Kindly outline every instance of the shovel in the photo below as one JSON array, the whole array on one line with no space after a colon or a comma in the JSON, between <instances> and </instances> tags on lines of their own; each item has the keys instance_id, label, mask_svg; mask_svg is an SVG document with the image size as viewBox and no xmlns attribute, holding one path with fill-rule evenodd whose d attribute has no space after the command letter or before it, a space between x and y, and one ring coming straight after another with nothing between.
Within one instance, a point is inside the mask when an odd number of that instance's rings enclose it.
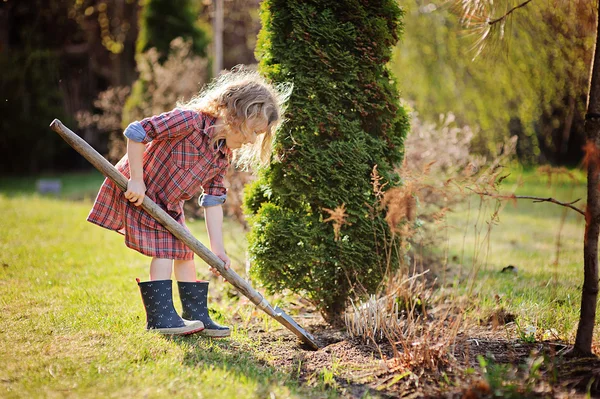
<instances>
[{"instance_id":1,"label":"shovel","mask_svg":"<svg viewBox=\"0 0 600 399\"><path fill-rule=\"evenodd\" d=\"M310 349L318 350L319 346L313 336L297 324L293 319L277 306L273 308L269 303L260 293L253 289L249 283L238 275L232 268L226 269L224 262L210 251L187 230L173 219L170 215L161 208L146 195L140 206L207 263L214 268L230 283L240 292L259 308L272 317L292 332ZM122 191L126 191L128 181L117 169L81 138L62 124L61 120L55 119L49 126L71 146L107 177L111 179Z\"/></svg>"}]
</instances>

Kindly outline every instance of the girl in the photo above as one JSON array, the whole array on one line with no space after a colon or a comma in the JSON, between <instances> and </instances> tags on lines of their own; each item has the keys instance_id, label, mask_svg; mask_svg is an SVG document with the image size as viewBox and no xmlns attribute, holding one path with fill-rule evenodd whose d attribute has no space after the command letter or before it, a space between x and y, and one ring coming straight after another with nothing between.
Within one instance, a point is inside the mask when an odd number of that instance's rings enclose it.
<instances>
[{"instance_id":1,"label":"girl","mask_svg":"<svg viewBox=\"0 0 600 399\"><path fill-rule=\"evenodd\" d=\"M147 328L166 334L186 335L200 331L207 336L220 337L229 336L230 330L213 322L208 315L207 304L208 282L197 281L193 252L139 207L146 195L185 227L183 203L203 189L199 202L204 209L211 250L229 267L230 261L224 249L222 230L223 215L222 206L226 199L226 190L223 181L234 151L239 164L246 166L253 162L265 163L269 160L273 135L281 119L286 95L268 83L256 72L240 69L236 69L221 76L195 98L169 112L131 123L123 133L127 138L127 153L115 166L129 179L127 190L124 194L108 179L104 181L87 221L124 234L126 246L152 258L150 265L150 281L138 282L147 316ZM174 269L183 308L182 318L177 314L173 306L171 274Z\"/></svg>"}]
</instances>

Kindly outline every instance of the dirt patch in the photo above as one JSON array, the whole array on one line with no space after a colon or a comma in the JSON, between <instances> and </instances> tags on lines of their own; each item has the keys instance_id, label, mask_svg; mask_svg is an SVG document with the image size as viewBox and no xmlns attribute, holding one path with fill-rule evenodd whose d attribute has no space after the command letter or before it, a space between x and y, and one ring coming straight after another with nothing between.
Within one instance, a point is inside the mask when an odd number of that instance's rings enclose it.
<instances>
[{"instance_id":1,"label":"dirt patch","mask_svg":"<svg viewBox=\"0 0 600 399\"><path fill-rule=\"evenodd\" d=\"M303 349L296 337L284 329L266 332L257 330L252 332L264 345L261 351L267 364L292 375L303 383L312 386L323 384L336 387L342 398L362 398L367 393L373 397L392 398L488 398L495 387L489 385L490 376L502 378L501 383L508 384L505 389L514 391L514 397L567 398L584 398L587 390L593 397L600 396L600 359L563 359L560 354L567 348L564 343L550 341L531 343L504 339L493 333L458 336L448 362L442 369L430 370L416 368L411 371L394 359L394 349L389 342L366 342L350 337L342 330L332 328L312 313L309 318L295 317L323 346L317 351ZM484 377L480 361L482 357L490 365L497 365L494 372L490 366L488 378ZM533 362L537 362L535 372L531 371Z\"/></svg>"}]
</instances>

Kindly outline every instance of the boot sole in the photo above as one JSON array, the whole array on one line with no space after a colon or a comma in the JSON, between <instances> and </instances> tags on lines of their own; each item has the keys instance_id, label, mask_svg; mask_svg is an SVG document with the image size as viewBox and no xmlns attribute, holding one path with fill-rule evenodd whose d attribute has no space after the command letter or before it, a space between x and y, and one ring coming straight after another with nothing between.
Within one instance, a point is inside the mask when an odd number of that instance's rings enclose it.
<instances>
[{"instance_id":1,"label":"boot sole","mask_svg":"<svg viewBox=\"0 0 600 399\"><path fill-rule=\"evenodd\" d=\"M190 330L182 330L177 328L169 329L151 329L147 331L155 331L161 334L162 335L180 335L182 336L189 335L200 332L204 330L203 326L202 328L198 328Z\"/></svg>"},{"instance_id":2,"label":"boot sole","mask_svg":"<svg viewBox=\"0 0 600 399\"><path fill-rule=\"evenodd\" d=\"M197 333L205 329L203 328L199 328L189 331L165 331L165 329L154 328L150 330L147 331L155 331L160 334L163 335L189 335Z\"/></svg>"},{"instance_id":3,"label":"boot sole","mask_svg":"<svg viewBox=\"0 0 600 399\"><path fill-rule=\"evenodd\" d=\"M213 338L220 338L229 337L231 334L230 330L210 330L204 329L200 334L200 335Z\"/></svg>"}]
</instances>

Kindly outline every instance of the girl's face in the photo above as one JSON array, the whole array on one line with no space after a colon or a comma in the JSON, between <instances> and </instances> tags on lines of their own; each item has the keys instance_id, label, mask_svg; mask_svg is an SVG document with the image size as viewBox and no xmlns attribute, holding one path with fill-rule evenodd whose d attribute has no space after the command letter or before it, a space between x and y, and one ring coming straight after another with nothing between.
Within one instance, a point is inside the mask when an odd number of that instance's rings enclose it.
<instances>
[{"instance_id":1,"label":"girl's face","mask_svg":"<svg viewBox=\"0 0 600 399\"><path fill-rule=\"evenodd\" d=\"M225 138L227 147L233 150L238 149L246 144L251 144L255 142L258 135L264 134L268 126L267 121L261 117L253 118L247 120L242 124L241 129L236 128L228 129L226 131Z\"/></svg>"}]
</instances>

